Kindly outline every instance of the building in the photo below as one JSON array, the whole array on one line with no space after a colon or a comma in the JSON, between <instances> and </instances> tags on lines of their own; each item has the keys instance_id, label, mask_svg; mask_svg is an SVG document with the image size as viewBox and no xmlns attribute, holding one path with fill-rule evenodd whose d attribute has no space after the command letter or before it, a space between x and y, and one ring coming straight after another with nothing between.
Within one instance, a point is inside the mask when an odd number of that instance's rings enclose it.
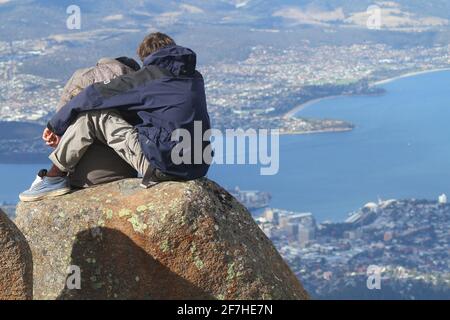
<instances>
[{"instance_id":1,"label":"building","mask_svg":"<svg viewBox=\"0 0 450 320\"><path fill-rule=\"evenodd\" d=\"M297 237L300 247L304 247L315 238L315 228L311 226L299 225L298 233L298 237Z\"/></svg>"},{"instance_id":2,"label":"building","mask_svg":"<svg viewBox=\"0 0 450 320\"><path fill-rule=\"evenodd\" d=\"M279 220L279 212L271 209L267 209L264 213L264 217L265 217L267 221L275 225L279 225L280 221Z\"/></svg>"},{"instance_id":3,"label":"building","mask_svg":"<svg viewBox=\"0 0 450 320\"><path fill-rule=\"evenodd\" d=\"M300 224L289 222L283 229L284 234L288 237L294 239L298 237L299 225Z\"/></svg>"},{"instance_id":4,"label":"building","mask_svg":"<svg viewBox=\"0 0 450 320\"><path fill-rule=\"evenodd\" d=\"M316 222L312 214L313 213L297 213L289 215L289 220L290 222L302 224L307 225L314 225L317 223Z\"/></svg>"},{"instance_id":5,"label":"building","mask_svg":"<svg viewBox=\"0 0 450 320\"><path fill-rule=\"evenodd\" d=\"M270 193L258 191L252 191L254 190L247 191L241 190L237 187L232 190L228 190L232 196L233 196L242 204L249 210L254 210L263 208L267 207L270 202L271 198Z\"/></svg>"}]
</instances>

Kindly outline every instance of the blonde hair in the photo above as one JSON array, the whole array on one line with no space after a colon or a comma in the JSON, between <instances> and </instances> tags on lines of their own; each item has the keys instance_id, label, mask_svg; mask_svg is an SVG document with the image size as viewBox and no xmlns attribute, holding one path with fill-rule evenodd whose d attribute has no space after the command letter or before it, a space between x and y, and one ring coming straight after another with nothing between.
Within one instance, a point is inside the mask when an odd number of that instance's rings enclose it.
<instances>
[{"instance_id":1,"label":"blonde hair","mask_svg":"<svg viewBox=\"0 0 450 320\"><path fill-rule=\"evenodd\" d=\"M176 45L175 41L167 35L159 32L155 32L157 33L152 33L145 37L137 49L137 53L141 60L144 61L144 59L153 53L165 47Z\"/></svg>"}]
</instances>

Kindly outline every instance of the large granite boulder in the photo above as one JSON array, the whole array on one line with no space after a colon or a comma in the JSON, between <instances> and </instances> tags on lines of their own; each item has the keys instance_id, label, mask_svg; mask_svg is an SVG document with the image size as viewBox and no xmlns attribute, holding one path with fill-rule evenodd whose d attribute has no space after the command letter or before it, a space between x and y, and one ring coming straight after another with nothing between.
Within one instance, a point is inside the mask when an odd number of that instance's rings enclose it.
<instances>
[{"instance_id":1,"label":"large granite boulder","mask_svg":"<svg viewBox=\"0 0 450 320\"><path fill-rule=\"evenodd\" d=\"M0 300L28 300L32 299L33 279L33 267L31 251L24 236L4 212L0 210Z\"/></svg>"},{"instance_id":2,"label":"large granite boulder","mask_svg":"<svg viewBox=\"0 0 450 320\"><path fill-rule=\"evenodd\" d=\"M30 243L34 259L34 296L39 299L306 299L307 295L298 280L283 260L270 241L258 227L247 210L228 193L216 184L206 179L183 183L177 182L163 183L147 190L140 188L138 179L130 179L76 192L56 199L32 203L22 203L18 205L16 222Z\"/></svg>"}]
</instances>

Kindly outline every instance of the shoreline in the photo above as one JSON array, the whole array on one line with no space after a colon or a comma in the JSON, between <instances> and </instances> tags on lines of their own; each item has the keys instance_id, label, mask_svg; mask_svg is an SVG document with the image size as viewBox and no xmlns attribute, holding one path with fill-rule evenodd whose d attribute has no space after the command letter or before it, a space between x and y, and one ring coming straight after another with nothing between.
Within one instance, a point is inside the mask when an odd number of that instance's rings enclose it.
<instances>
[{"instance_id":1,"label":"shoreline","mask_svg":"<svg viewBox=\"0 0 450 320\"><path fill-rule=\"evenodd\" d=\"M341 128L339 129L325 129L314 131L290 131L282 132L281 131L280 136L299 135L311 135L316 134L335 133L342 133L349 132L354 130L354 128Z\"/></svg>"},{"instance_id":2,"label":"shoreline","mask_svg":"<svg viewBox=\"0 0 450 320\"><path fill-rule=\"evenodd\" d=\"M450 68L437 68L435 69L426 70L410 72L405 74L382 80L377 81L371 84L371 86L378 86L384 84L386 84L402 79L416 76L433 73L446 71L450 71Z\"/></svg>"},{"instance_id":3,"label":"shoreline","mask_svg":"<svg viewBox=\"0 0 450 320\"><path fill-rule=\"evenodd\" d=\"M428 74L437 72L450 71L450 68L438 68L436 69L424 70L411 72L401 75L382 80L379 80L369 84L370 87L372 87L390 83L402 79L412 77L420 75ZM327 96L310 100L294 107L294 108L283 115L283 118L292 118L296 116L300 112L307 107L316 103L327 100L341 97L352 96L350 95L335 95L331 96Z\"/></svg>"},{"instance_id":4,"label":"shoreline","mask_svg":"<svg viewBox=\"0 0 450 320\"><path fill-rule=\"evenodd\" d=\"M284 115L283 114L283 118L290 118L295 117L296 114L304 109L309 106L318 102L336 98L344 96L345 95L332 95L334 96L329 96L318 98L313 99L303 103L295 107Z\"/></svg>"}]
</instances>

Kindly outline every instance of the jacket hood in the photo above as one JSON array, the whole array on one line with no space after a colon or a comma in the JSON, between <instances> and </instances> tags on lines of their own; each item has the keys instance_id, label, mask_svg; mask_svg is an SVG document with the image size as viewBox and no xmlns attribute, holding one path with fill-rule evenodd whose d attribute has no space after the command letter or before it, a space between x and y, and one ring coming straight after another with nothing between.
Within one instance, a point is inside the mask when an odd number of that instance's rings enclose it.
<instances>
[{"instance_id":1,"label":"jacket hood","mask_svg":"<svg viewBox=\"0 0 450 320\"><path fill-rule=\"evenodd\" d=\"M144 66L154 65L168 70L172 73L177 76L190 75L194 75L196 68L196 54L190 49L184 47L178 46L169 46L158 51L147 57L144 61Z\"/></svg>"},{"instance_id":2,"label":"jacket hood","mask_svg":"<svg viewBox=\"0 0 450 320\"><path fill-rule=\"evenodd\" d=\"M121 57L113 59L114 58L104 57L99 60L96 65L98 67L104 65L114 65L118 66L122 68L125 66L133 70L133 71L137 71L140 70L140 66L134 59L126 57Z\"/></svg>"},{"instance_id":3,"label":"jacket hood","mask_svg":"<svg viewBox=\"0 0 450 320\"><path fill-rule=\"evenodd\" d=\"M121 63L127 66L135 71L139 71L141 67L140 67L139 63L134 60L134 59L124 56L114 59Z\"/></svg>"}]
</instances>

